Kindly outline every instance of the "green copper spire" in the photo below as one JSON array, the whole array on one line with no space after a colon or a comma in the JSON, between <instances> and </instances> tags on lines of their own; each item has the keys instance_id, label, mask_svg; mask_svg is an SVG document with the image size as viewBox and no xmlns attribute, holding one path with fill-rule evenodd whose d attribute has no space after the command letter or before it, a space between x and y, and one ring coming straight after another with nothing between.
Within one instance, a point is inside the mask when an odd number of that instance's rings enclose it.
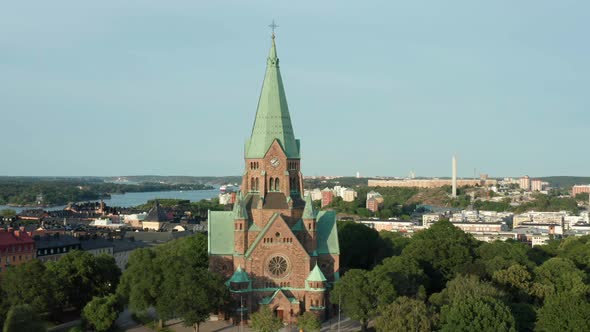
<instances>
[{"instance_id":1,"label":"green copper spire","mask_svg":"<svg viewBox=\"0 0 590 332\"><path fill-rule=\"evenodd\" d=\"M285 152L288 158L300 158L299 141L295 139L290 117L286 98L279 67L279 60L277 56L274 33L272 39L272 44L267 61L267 65L266 72L260 96L255 120L250 139L246 141L245 152L245 158L263 158L273 141L277 139Z\"/></svg>"},{"instance_id":2,"label":"green copper spire","mask_svg":"<svg viewBox=\"0 0 590 332\"><path fill-rule=\"evenodd\" d=\"M306 280L306 281L317 282L323 282L327 281L327 280L317 264L317 262L314 268L310 273Z\"/></svg>"},{"instance_id":3,"label":"green copper spire","mask_svg":"<svg viewBox=\"0 0 590 332\"><path fill-rule=\"evenodd\" d=\"M305 196L305 205L302 217L302 219L314 219L316 218L316 214L313 207L313 204L310 193Z\"/></svg>"}]
</instances>

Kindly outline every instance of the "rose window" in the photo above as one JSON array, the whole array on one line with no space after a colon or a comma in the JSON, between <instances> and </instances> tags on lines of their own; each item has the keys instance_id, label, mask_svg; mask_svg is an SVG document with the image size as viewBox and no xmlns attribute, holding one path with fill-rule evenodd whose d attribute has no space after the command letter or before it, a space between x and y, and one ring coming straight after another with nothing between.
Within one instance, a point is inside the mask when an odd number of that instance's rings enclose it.
<instances>
[{"instance_id":1,"label":"rose window","mask_svg":"<svg viewBox=\"0 0 590 332\"><path fill-rule=\"evenodd\" d=\"M288 267L288 263L286 259L284 257L278 256L274 256L276 257L271 258L268 263L268 271L275 277L280 277L284 276L287 271Z\"/></svg>"}]
</instances>

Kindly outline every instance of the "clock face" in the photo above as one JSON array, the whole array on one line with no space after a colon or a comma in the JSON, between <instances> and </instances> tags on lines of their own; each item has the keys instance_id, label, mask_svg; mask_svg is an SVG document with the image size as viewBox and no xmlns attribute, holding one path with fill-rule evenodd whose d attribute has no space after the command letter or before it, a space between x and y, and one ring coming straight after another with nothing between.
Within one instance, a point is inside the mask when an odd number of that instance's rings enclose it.
<instances>
[{"instance_id":1,"label":"clock face","mask_svg":"<svg viewBox=\"0 0 590 332\"><path fill-rule=\"evenodd\" d=\"M277 157L273 157L270 162L272 167L278 167L280 163L280 162Z\"/></svg>"}]
</instances>

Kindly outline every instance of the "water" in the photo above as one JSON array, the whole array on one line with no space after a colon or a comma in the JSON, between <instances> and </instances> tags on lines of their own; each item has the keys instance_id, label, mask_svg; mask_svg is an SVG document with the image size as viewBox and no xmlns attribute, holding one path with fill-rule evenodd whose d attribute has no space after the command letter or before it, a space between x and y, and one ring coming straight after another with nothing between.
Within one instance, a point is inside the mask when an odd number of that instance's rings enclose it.
<instances>
[{"instance_id":1,"label":"water","mask_svg":"<svg viewBox=\"0 0 590 332\"><path fill-rule=\"evenodd\" d=\"M141 192L136 192L121 194L112 194L110 199L105 199L104 201L108 206L119 207L131 207L146 203L149 200L158 198L163 199L167 198L189 200L194 202L204 199L210 199L217 196L219 192L218 188L210 190L173 191ZM13 209L18 213L26 209L31 209L31 207L15 207L0 205L0 210L5 209ZM51 207L44 209L50 211L57 210L62 210L66 205Z\"/></svg>"}]
</instances>

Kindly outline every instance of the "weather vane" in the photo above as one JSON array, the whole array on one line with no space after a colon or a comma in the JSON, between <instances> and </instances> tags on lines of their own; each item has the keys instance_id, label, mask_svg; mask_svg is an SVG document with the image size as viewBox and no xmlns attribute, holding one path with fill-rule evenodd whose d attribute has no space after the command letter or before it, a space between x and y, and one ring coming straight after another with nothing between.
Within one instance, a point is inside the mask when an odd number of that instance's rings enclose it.
<instances>
[{"instance_id":1,"label":"weather vane","mask_svg":"<svg viewBox=\"0 0 590 332\"><path fill-rule=\"evenodd\" d=\"M275 23L274 18L272 22L270 25L267 26L270 27L272 30L272 35L274 39L275 33L275 29L278 27L280 27Z\"/></svg>"}]
</instances>

